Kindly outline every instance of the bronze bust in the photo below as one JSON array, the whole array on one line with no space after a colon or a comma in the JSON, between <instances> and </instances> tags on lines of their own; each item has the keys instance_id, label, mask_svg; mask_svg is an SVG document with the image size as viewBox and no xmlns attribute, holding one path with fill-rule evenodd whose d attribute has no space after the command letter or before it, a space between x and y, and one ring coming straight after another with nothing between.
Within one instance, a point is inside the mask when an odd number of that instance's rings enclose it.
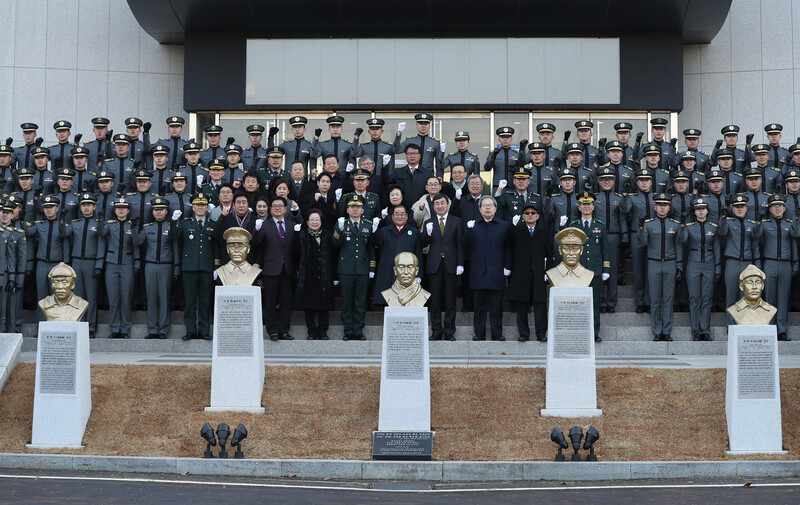
<instances>
[{"instance_id":1,"label":"bronze bust","mask_svg":"<svg viewBox=\"0 0 800 505\"><path fill-rule=\"evenodd\" d=\"M765 278L764 272L751 264L743 270L739 277L739 288L745 295L734 304L727 308L727 312L731 315L735 322L740 325L769 325L777 313L777 309L763 300L761 296L763 291Z\"/></svg>"},{"instance_id":2,"label":"bronze bust","mask_svg":"<svg viewBox=\"0 0 800 505\"><path fill-rule=\"evenodd\" d=\"M76 278L76 274L72 267L60 261L49 273L48 277L51 283L51 287L54 294L46 297L39 301L38 305L47 321L80 321L88 308L88 302L73 293Z\"/></svg>"},{"instance_id":3,"label":"bronze bust","mask_svg":"<svg viewBox=\"0 0 800 505\"><path fill-rule=\"evenodd\" d=\"M226 242L226 248L231 261L215 270L218 277L224 286L251 286L256 279L261 275L261 269L253 266L246 259L250 249L250 242L252 235L246 229L238 227L233 227L226 230L223 235Z\"/></svg>"},{"instance_id":4,"label":"bronze bust","mask_svg":"<svg viewBox=\"0 0 800 505\"><path fill-rule=\"evenodd\" d=\"M562 257L562 262L546 272L549 281L553 287L588 287L593 279L595 273L579 263L584 244L587 239L585 232L579 228L571 227L560 231L555 235L555 239L559 244L559 252Z\"/></svg>"},{"instance_id":5,"label":"bronze bust","mask_svg":"<svg viewBox=\"0 0 800 505\"><path fill-rule=\"evenodd\" d=\"M424 306L431 294L423 289L415 280L419 272L418 259L413 253L407 252L402 252L397 254L394 260L394 272L397 279L390 288L380 292L389 306L399 306L420 307Z\"/></svg>"}]
</instances>

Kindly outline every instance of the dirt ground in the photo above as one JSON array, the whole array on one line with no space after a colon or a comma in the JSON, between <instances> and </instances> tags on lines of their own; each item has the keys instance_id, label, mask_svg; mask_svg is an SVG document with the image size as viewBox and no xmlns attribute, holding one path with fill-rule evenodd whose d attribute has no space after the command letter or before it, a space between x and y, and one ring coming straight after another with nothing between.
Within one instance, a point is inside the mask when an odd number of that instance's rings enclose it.
<instances>
[{"instance_id":1,"label":"dirt ground","mask_svg":"<svg viewBox=\"0 0 800 505\"><path fill-rule=\"evenodd\" d=\"M201 457L205 445L198 432L204 423L246 424L249 434L243 445L247 458L371 459L371 435L377 427L380 374L378 367L267 367L263 404L267 414L205 413L209 400L211 369L208 365L179 366L99 365L91 366L93 408L84 437L85 450L37 451L25 448L31 437L35 364L18 364L0 396L0 422L5 428L3 452L36 452L140 456ZM659 370L636 368L611 368L597 369L598 403L604 414L599 418L574 419L542 418L538 412L545 406L544 368L431 368L431 405L435 460L552 460L557 448L548 438L554 425L567 432L572 425L595 425L601 436L595 447L600 461L646 460L726 460L727 433L725 417L725 369L688 370ZM783 436L787 456L766 456L761 459L800 459L800 412L797 390L800 385L800 369L781 369Z\"/></svg>"}]
</instances>

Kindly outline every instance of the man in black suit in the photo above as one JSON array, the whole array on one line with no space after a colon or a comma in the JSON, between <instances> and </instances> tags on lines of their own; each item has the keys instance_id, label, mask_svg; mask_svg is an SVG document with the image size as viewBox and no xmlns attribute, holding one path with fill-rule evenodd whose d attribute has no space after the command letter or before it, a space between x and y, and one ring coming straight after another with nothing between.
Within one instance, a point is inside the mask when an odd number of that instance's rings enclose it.
<instances>
[{"instance_id":1,"label":"man in black suit","mask_svg":"<svg viewBox=\"0 0 800 505\"><path fill-rule=\"evenodd\" d=\"M312 198L317 188L315 183L306 178L305 168L302 161L296 161L291 164L289 185L290 189L289 197L293 202L297 202L300 207L301 213L305 216L310 207Z\"/></svg>"},{"instance_id":2,"label":"man in black suit","mask_svg":"<svg viewBox=\"0 0 800 505\"><path fill-rule=\"evenodd\" d=\"M217 249L220 265L224 265L230 261L223 236L225 231L232 227L240 227L245 229L254 236L255 215L250 209L247 195L243 190L239 189L234 195L232 210L226 215L221 216L214 228L214 238L217 243ZM257 253L256 248L252 247L246 261L260 268L261 257Z\"/></svg>"},{"instance_id":3,"label":"man in black suit","mask_svg":"<svg viewBox=\"0 0 800 505\"><path fill-rule=\"evenodd\" d=\"M443 309L445 313L444 330L444 339L451 341L455 341L456 294L457 276L462 275L464 271L464 261L461 243L463 229L460 218L449 214L450 202L448 197L440 193L432 197L434 214L422 227L422 247L429 247L425 267L428 278L428 285L431 295L428 301L431 317L432 335L429 340L442 340L443 334L441 315Z\"/></svg>"},{"instance_id":4,"label":"man in black suit","mask_svg":"<svg viewBox=\"0 0 800 505\"><path fill-rule=\"evenodd\" d=\"M270 219L256 219L252 243L260 247L260 257L258 262L262 270L264 305L264 317L270 340L294 340L288 332L291 323L292 297L297 269L297 259L299 251L296 238L299 225L295 229L295 224L286 218L287 200L281 197L274 197L270 203Z\"/></svg>"},{"instance_id":5,"label":"man in black suit","mask_svg":"<svg viewBox=\"0 0 800 505\"><path fill-rule=\"evenodd\" d=\"M476 220L480 219L480 214L478 205L483 189L483 181L480 175L472 174L467 179L466 185L467 191L457 195L458 199L459 214L462 224L472 220ZM462 287L461 292L463 300L462 312L472 312L474 305L474 295L469 286L470 263L468 251L464 262L465 272L461 279Z\"/></svg>"},{"instance_id":6,"label":"man in black suit","mask_svg":"<svg viewBox=\"0 0 800 505\"><path fill-rule=\"evenodd\" d=\"M426 186L428 178L434 175L432 170L423 168L420 164L420 146L412 143L405 146L405 154L408 165L406 167L396 168L390 176L389 184L398 186L402 189L404 197L404 203L410 207L426 193Z\"/></svg>"}]
</instances>

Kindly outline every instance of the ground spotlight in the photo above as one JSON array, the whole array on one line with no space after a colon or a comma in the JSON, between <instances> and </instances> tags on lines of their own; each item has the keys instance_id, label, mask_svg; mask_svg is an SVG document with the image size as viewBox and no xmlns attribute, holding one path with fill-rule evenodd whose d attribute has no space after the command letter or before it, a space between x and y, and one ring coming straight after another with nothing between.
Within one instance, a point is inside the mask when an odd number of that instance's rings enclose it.
<instances>
[{"instance_id":1,"label":"ground spotlight","mask_svg":"<svg viewBox=\"0 0 800 505\"><path fill-rule=\"evenodd\" d=\"M572 444L574 452L571 459L573 461L581 461L580 456L578 452L580 448L580 444L583 437L583 433L582 429L578 426L574 426L570 429L569 436L570 440Z\"/></svg>"},{"instance_id":2,"label":"ground spotlight","mask_svg":"<svg viewBox=\"0 0 800 505\"><path fill-rule=\"evenodd\" d=\"M211 451L211 447L217 444L215 436L213 427L207 422L202 426L201 431L201 436L207 441L207 446L203 456L205 458L213 458L213 454Z\"/></svg>"},{"instance_id":3,"label":"ground spotlight","mask_svg":"<svg viewBox=\"0 0 800 505\"><path fill-rule=\"evenodd\" d=\"M230 445L233 447L236 447L235 458L238 459L244 459L244 454L241 447L241 443L247 436L247 430L245 426L240 423L235 430L231 439Z\"/></svg>"},{"instance_id":4,"label":"ground spotlight","mask_svg":"<svg viewBox=\"0 0 800 505\"><path fill-rule=\"evenodd\" d=\"M558 427L554 427L551 433L551 440L559 446L555 461L564 461L564 457L562 449L567 449L569 446L568 442L567 442L563 432Z\"/></svg>"},{"instance_id":5,"label":"ground spotlight","mask_svg":"<svg viewBox=\"0 0 800 505\"><path fill-rule=\"evenodd\" d=\"M584 450L589 449L590 453L587 457L587 461L597 461L593 445L600 437L599 433L594 426L590 426L587 431L583 447Z\"/></svg>"},{"instance_id":6,"label":"ground spotlight","mask_svg":"<svg viewBox=\"0 0 800 505\"><path fill-rule=\"evenodd\" d=\"M227 458L228 456L225 446L230 435L230 429L227 423L220 423L217 428L216 432L218 440L219 440L220 448L219 458Z\"/></svg>"}]
</instances>

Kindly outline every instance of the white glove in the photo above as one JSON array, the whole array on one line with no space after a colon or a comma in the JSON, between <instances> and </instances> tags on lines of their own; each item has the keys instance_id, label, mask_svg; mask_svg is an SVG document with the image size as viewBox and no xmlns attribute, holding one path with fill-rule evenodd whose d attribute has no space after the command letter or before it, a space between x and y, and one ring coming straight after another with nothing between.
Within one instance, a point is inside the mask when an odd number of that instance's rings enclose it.
<instances>
[{"instance_id":1,"label":"white glove","mask_svg":"<svg viewBox=\"0 0 800 505\"><path fill-rule=\"evenodd\" d=\"M386 218L388 214L388 207L387 207L383 209L382 208L381 214L382 218Z\"/></svg>"},{"instance_id":2,"label":"white glove","mask_svg":"<svg viewBox=\"0 0 800 505\"><path fill-rule=\"evenodd\" d=\"M216 207L213 203L209 203L208 206L208 212L209 212L213 211Z\"/></svg>"},{"instance_id":3,"label":"white glove","mask_svg":"<svg viewBox=\"0 0 800 505\"><path fill-rule=\"evenodd\" d=\"M248 212L252 213L253 211L254 210L250 207L248 207Z\"/></svg>"},{"instance_id":4,"label":"white glove","mask_svg":"<svg viewBox=\"0 0 800 505\"><path fill-rule=\"evenodd\" d=\"M346 167L346 172L352 172L354 169L355 168L353 163L348 163Z\"/></svg>"},{"instance_id":5,"label":"white glove","mask_svg":"<svg viewBox=\"0 0 800 505\"><path fill-rule=\"evenodd\" d=\"M602 281L605 281L609 279L610 278L610 274L608 273L603 273L601 276Z\"/></svg>"},{"instance_id":6,"label":"white glove","mask_svg":"<svg viewBox=\"0 0 800 505\"><path fill-rule=\"evenodd\" d=\"M433 224L429 222L430 223L427 223L425 228L426 232L429 236L432 236L433 226Z\"/></svg>"},{"instance_id":7,"label":"white glove","mask_svg":"<svg viewBox=\"0 0 800 505\"><path fill-rule=\"evenodd\" d=\"M262 219L257 219L255 222L255 231L259 231L262 228L264 220Z\"/></svg>"},{"instance_id":8,"label":"white glove","mask_svg":"<svg viewBox=\"0 0 800 505\"><path fill-rule=\"evenodd\" d=\"M339 280L334 280L333 283L334 286L338 286L339 284Z\"/></svg>"},{"instance_id":9,"label":"white glove","mask_svg":"<svg viewBox=\"0 0 800 505\"><path fill-rule=\"evenodd\" d=\"M463 274L464 272L464 267L460 265L458 265L456 271L456 275L459 276Z\"/></svg>"},{"instance_id":10,"label":"white glove","mask_svg":"<svg viewBox=\"0 0 800 505\"><path fill-rule=\"evenodd\" d=\"M512 222L515 227L518 223L519 223L521 215L515 215L514 217L513 215Z\"/></svg>"},{"instance_id":11,"label":"white glove","mask_svg":"<svg viewBox=\"0 0 800 505\"><path fill-rule=\"evenodd\" d=\"M343 230L344 228L345 223L345 219L344 217L340 217L339 219L338 217L337 223L340 230Z\"/></svg>"},{"instance_id":12,"label":"white glove","mask_svg":"<svg viewBox=\"0 0 800 505\"><path fill-rule=\"evenodd\" d=\"M382 158L383 162L383 166L387 166L390 163L391 159L391 155L385 154Z\"/></svg>"},{"instance_id":13,"label":"white glove","mask_svg":"<svg viewBox=\"0 0 800 505\"><path fill-rule=\"evenodd\" d=\"M461 190L460 188L455 190L455 198L460 200L462 195L462 188Z\"/></svg>"},{"instance_id":14,"label":"white glove","mask_svg":"<svg viewBox=\"0 0 800 505\"><path fill-rule=\"evenodd\" d=\"M182 211L180 210L175 210L172 215L172 219L173 221L177 221L182 215Z\"/></svg>"},{"instance_id":15,"label":"white glove","mask_svg":"<svg viewBox=\"0 0 800 505\"><path fill-rule=\"evenodd\" d=\"M196 178L196 184L198 185L202 185L203 183L203 176L201 175L197 175Z\"/></svg>"},{"instance_id":16,"label":"white glove","mask_svg":"<svg viewBox=\"0 0 800 505\"><path fill-rule=\"evenodd\" d=\"M547 275L548 274L544 274L544 280L546 283L549 279Z\"/></svg>"},{"instance_id":17,"label":"white glove","mask_svg":"<svg viewBox=\"0 0 800 505\"><path fill-rule=\"evenodd\" d=\"M500 180L498 184L498 188L502 190L503 189L506 187L507 187L507 180L503 179L504 180Z\"/></svg>"},{"instance_id":18,"label":"white glove","mask_svg":"<svg viewBox=\"0 0 800 505\"><path fill-rule=\"evenodd\" d=\"M467 223L467 228L471 229L473 228L475 224L475 220L469 220Z\"/></svg>"},{"instance_id":19,"label":"white glove","mask_svg":"<svg viewBox=\"0 0 800 505\"><path fill-rule=\"evenodd\" d=\"M217 271L215 269L214 272L214 280L217 280L217 277L219 277L219 275L217 275Z\"/></svg>"},{"instance_id":20,"label":"white glove","mask_svg":"<svg viewBox=\"0 0 800 505\"><path fill-rule=\"evenodd\" d=\"M505 269L504 267L503 272L504 276L508 277L509 275L510 277L511 271L509 269Z\"/></svg>"},{"instance_id":21,"label":"white glove","mask_svg":"<svg viewBox=\"0 0 800 505\"><path fill-rule=\"evenodd\" d=\"M441 152L444 153L446 152L446 142L441 142L440 145Z\"/></svg>"},{"instance_id":22,"label":"white glove","mask_svg":"<svg viewBox=\"0 0 800 505\"><path fill-rule=\"evenodd\" d=\"M422 279L420 278L422 277L416 277L415 280L418 284L421 284Z\"/></svg>"},{"instance_id":23,"label":"white glove","mask_svg":"<svg viewBox=\"0 0 800 505\"><path fill-rule=\"evenodd\" d=\"M566 225L567 223L567 216L561 216L560 219L560 226L562 227Z\"/></svg>"},{"instance_id":24,"label":"white glove","mask_svg":"<svg viewBox=\"0 0 800 505\"><path fill-rule=\"evenodd\" d=\"M376 219L374 219L372 225L372 229L374 234L378 229L380 225L380 220Z\"/></svg>"},{"instance_id":25,"label":"white glove","mask_svg":"<svg viewBox=\"0 0 800 505\"><path fill-rule=\"evenodd\" d=\"M301 224L296 224L294 227L294 231L299 232L301 231Z\"/></svg>"},{"instance_id":26,"label":"white glove","mask_svg":"<svg viewBox=\"0 0 800 505\"><path fill-rule=\"evenodd\" d=\"M342 188L337 188L335 191L335 196L337 203L340 199L343 191Z\"/></svg>"},{"instance_id":27,"label":"white glove","mask_svg":"<svg viewBox=\"0 0 800 505\"><path fill-rule=\"evenodd\" d=\"M374 272L370 272L369 274L369 278L372 279L374 278L375 274Z\"/></svg>"},{"instance_id":28,"label":"white glove","mask_svg":"<svg viewBox=\"0 0 800 505\"><path fill-rule=\"evenodd\" d=\"M398 130L399 132L403 132L406 126L406 122L400 122L398 125Z\"/></svg>"}]
</instances>

